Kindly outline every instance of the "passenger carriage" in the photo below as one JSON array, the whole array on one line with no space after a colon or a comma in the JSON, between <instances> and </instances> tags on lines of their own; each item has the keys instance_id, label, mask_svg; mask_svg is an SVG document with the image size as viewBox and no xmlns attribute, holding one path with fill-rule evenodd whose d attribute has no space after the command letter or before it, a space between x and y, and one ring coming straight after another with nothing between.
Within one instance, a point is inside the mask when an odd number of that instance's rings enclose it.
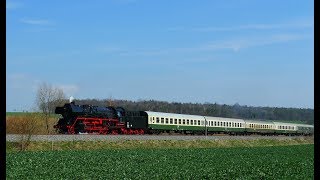
<instances>
[{"instance_id":1,"label":"passenger carriage","mask_svg":"<svg viewBox=\"0 0 320 180\"><path fill-rule=\"evenodd\" d=\"M149 111L145 111L148 117L148 128L151 130L158 130L187 132L190 131L190 132L197 131L201 131L205 130L205 125L204 127L205 120L203 116L195 115L177 114L171 113L155 112Z\"/></svg>"},{"instance_id":2,"label":"passenger carriage","mask_svg":"<svg viewBox=\"0 0 320 180\"><path fill-rule=\"evenodd\" d=\"M215 133L215 132L219 133L224 132L222 133L235 134L242 134L244 133L245 125L245 121L242 119L227 118L217 117L204 116L204 117L207 122L207 131L210 133Z\"/></svg>"},{"instance_id":3,"label":"passenger carriage","mask_svg":"<svg viewBox=\"0 0 320 180\"><path fill-rule=\"evenodd\" d=\"M275 126L273 122L266 121L250 120L245 120L245 130L247 134L260 134L267 135L274 134L275 132Z\"/></svg>"}]
</instances>

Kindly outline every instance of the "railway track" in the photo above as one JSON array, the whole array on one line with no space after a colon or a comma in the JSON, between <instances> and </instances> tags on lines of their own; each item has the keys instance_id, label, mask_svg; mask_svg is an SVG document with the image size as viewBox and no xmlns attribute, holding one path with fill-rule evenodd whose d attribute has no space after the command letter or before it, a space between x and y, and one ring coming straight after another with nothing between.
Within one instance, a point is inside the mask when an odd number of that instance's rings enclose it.
<instances>
[{"instance_id":1,"label":"railway track","mask_svg":"<svg viewBox=\"0 0 320 180\"><path fill-rule=\"evenodd\" d=\"M218 135L201 136L191 135L103 135L83 134L77 135L35 135L31 136L31 141L100 141L105 140L110 141L133 140L232 140L232 139L236 140L240 140L267 139L286 139L303 138L303 136L262 136L258 135L244 136L240 136ZM26 138L27 136L20 135L14 134L6 134L6 141L15 142L20 141L22 137Z\"/></svg>"}]
</instances>

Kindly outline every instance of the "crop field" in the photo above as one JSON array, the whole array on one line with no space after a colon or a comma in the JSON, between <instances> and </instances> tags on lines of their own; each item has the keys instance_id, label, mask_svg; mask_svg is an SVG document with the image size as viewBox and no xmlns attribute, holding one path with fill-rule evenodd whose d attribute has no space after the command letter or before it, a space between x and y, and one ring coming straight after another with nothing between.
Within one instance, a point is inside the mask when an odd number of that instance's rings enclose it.
<instances>
[{"instance_id":1,"label":"crop field","mask_svg":"<svg viewBox=\"0 0 320 180\"><path fill-rule=\"evenodd\" d=\"M224 148L198 148L176 149L122 149L98 150L58 151L14 152L6 154L6 175L7 179L106 179L305 179L314 179L314 145L294 145L292 146L258 147Z\"/></svg>"},{"instance_id":2,"label":"crop field","mask_svg":"<svg viewBox=\"0 0 320 180\"><path fill-rule=\"evenodd\" d=\"M22 128L24 127L23 126L35 127L34 128L33 134L48 134L46 127L45 120L42 118L41 113L35 113L15 112L7 112L6 115L6 134L27 134L27 130ZM49 134L56 134L55 130L53 127L57 122L58 121L58 117L54 115L53 115L49 118L48 122L49 126Z\"/></svg>"}]
</instances>

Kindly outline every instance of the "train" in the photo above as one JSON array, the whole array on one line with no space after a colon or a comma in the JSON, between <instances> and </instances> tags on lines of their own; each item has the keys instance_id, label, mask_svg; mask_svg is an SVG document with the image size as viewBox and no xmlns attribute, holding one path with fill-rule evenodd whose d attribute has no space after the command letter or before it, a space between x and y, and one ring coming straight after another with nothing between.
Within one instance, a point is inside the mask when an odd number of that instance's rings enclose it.
<instances>
[{"instance_id":1,"label":"train","mask_svg":"<svg viewBox=\"0 0 320 180\"><path fill-rule=\"evenodd\" d=\"M287 123L275 121L241 119L233 118L214 117L197 115L180 114L148 111L128 111L121 107L113 107L109 106L105 107L101 107L90 105L76 105L74 101L66 104L62 107L56 107L55 113L62 116L54 127L58 133L65 134L88 134L92 133L99 134L124 134L131 135L135 134L139 135L144 134L159 134L163 133L174 134L211 135L216 134L243 135L251 135L255 134L260 135L285 135L289 136L298 135L302 135L309 136L314 134L314 126L307 124Z\"/></svg>"}]
</instances>

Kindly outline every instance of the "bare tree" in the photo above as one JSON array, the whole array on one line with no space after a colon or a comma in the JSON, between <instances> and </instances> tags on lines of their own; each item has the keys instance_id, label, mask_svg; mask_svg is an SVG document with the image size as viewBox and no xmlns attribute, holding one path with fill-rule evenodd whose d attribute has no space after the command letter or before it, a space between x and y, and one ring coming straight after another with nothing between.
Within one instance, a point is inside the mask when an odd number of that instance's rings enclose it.
<instances>
[{"instance_id":1,"label":"bare tree","mask_svg":"<svg viewBox=\"0 0 320 180\"><path fill-rule=\"evenodd\" d=\"M49 128L49 120L50 116L54 113L55 109L55 107L63 105L63 104L66 100L65 95L62 89L57 87L53 87L52 85L46 83L42 83L38 88L37 92L36 101L38 107L41 112L43 113L44 119L46 123L46 127L48 134L50 133Z\"/></svg>"},{"instance_id":2,"label":"bare tree","mask_svg":"<svg viewBox=\"0 0 320 180\"><path fill-rule=\"evenodd\" d=\"M107 100L107 106L114 106L115 104L112 96L111 94Z\"/></svg>"},{"instance_id":3,"label":"bare tree","mask_svg":"<svg viewBox=\"0 0 320 180\"><path fill-rule=\"evenodd\" d=\"M31 141L31 137L33 136L37 129L37 123L40 118L39 114L37 113L31 112L33 113L29 113L24 116L18 117L20 118L20 122L18 126L16 126L16 129L19 134L18 144L19 146L19 150L22 151L26 150L26 149L29 145Z\"/></svg>"}]
</instances>

